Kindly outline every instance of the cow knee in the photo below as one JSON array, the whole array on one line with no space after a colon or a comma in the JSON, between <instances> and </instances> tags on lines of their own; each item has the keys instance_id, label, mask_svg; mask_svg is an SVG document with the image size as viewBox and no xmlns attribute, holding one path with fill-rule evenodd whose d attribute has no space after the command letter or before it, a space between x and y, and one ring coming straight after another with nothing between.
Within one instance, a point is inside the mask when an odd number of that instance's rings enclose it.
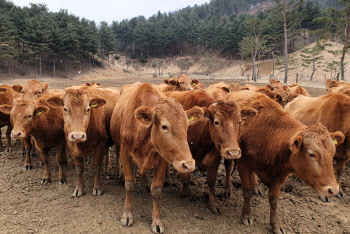
<instances>
[{"instance_id":1,"label":"cow knee","mask_svg":"<svg viewBox=\"0 0 350 234\"><path fill-rule=\"evenodd\" d=\"M125 183L125 187L127 192L133 192L135 188L135 183L132 181L126 181Z\"/></svg>"},{"instance_id":2,"label":"cow knee","mask_svg":"<svg viewBox=\"0 0 350 234\"><path fill-rule=\"evenodd\" d=\"M153 199L158 200L161 198L162 192L162 188L160 187L155 187L153 188L152 189L151 194Z\"/></svg>"}]
</instances>

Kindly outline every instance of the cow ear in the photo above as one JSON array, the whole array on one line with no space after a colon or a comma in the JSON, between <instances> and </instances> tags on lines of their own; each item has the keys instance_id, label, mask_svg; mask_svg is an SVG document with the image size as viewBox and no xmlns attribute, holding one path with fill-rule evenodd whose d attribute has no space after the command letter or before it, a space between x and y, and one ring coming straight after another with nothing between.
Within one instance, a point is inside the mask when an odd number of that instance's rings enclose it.
<instances>
[{"instance_id":1,"label":"cow ear","mask_svg":"<svg viewBox=\"0 0 350 234\"><path fill-rule=\"evenodd\" d=\"M46 114L49 110L49 108L45 106L39 106L35 108L35 110L34 114L37 115L42 115Z\"/></svg>"},{"instance_id":2,"label":"cow ear","mask_svg":"<svg viewBox=\"0 0 350 234\"><path fill-rule=\"evenodd\" d=\"M177 80L173 78L169 80L169 85L177 86L178 84Z\"/></svg>"},{"instance_id":3,"label":"cow ear","mask_svg":"<svg viewBox=\"0 0 350 234\"><path fill-rule=\"evenodd\" d=\"M279 94L275 94L274 96L274 100L279 103L283 102L282 101L282 96Z\"/></svg>"},{"instance_id":4,"label":"cow ear","mask_svg":"<svg viewBox=\"0 0 350 234\"><path fill-rule=\"evenodd\" d=\"M290 148L294 154L295 153L296 153L302 149L303 140L303 136L302 136L301 132L297 133L292 137L292 138L290 142Z\"/></svg>"},{"instance_id":5,"label":"cow ear","mask_svg":"<svg viewBox=\"0 0 350 234\"><path fill-rule=\"evenodd\" d=\"M4 104L6 105L1 105L0 108L0 112L7 115L10 115L11 111L13 106L12 105Z\"/></svg>"},{"instance_id":6,"label":"cow ear","mask_svg":"<svg viewBox=\"0 0 350 234\"><path fill-rule=\"evenodd\" d=\"M140 106L142 107L137 108L134 113L135 114L135 118L139 121L144 125L148 127L154 122L154 112L153 114L152 110L145 106Z\"/></svg>"},{"instance_id":7,"label":"cow ear","mask_svg":"<svg viewBox=\"0 0 350 234\"><path fill-rule=\"evenodd\" d=\"M164 79L164 83L168 85L169 85L169 80L168 79Z\"/></svg>"},{"instance_id":8,"label":"cow ear","mask_svg":"<svg viewBox=\"0 0 350 234\"><path fill-rule=\"evenodd\" d=\"M22 89L22 86L18 85L14 85L13 84L12 89L19 93L21 93Z\"/></svg>"},{"instance_id":9,"label":"cow ear","mask_svg":"<svg viewBox=\"0 0 350 234\"><path fill-rule=\"evenodd\" d=\"M61 98L57 97L50 97L46 99L46 102L50 105L54 107L58 107L63 106L63 100Z\"/></svg>"},{"instance_id":10,"label":"cow ear","mask_svg":"<svg viewBox=\"0 0 350 234\"><path fill-rule=\"evenodd\" d=\"M271 91L275 89L274 88L271 84L269 84L265 86L267 88L271 90Z\"/></svg>"},{"instance_id":11,"label":"cow ear","mask_svg":"<svg viewBox=\"0 0 350 234\"><path fill-rule=\"evenodd\" d=\"M330 133L330 135L336 147L340 145L344 142L345 138L344 134L342 132L338 131L336 132Z\"/></svg>"},{"instance_id":12,"label":"cow ear","mask_svg":"<svg viewBox=\"0 0 350 234\"><path fill-rule=\"evenodd\" d=\"M9 90L7 88L3 87L1 87L0 90L0 94L3 94L7 92Z\"/></svg>"},{"instance_id":13,"label":"cow ear","mask_svg":"<svg viewBox=\"0 0 350 234\"><path fill-rule=\"evenodd\" d=\"M194 86L198 84L199 82L199 80L197 79L192 79L192 85Z\"/></svg>"},{"instance_id":14,"label":"cow ear","mask_svg":"<svg viewBox=\"0 0 350 234\"><path fill-rule=\"evenodd\" d=\"M46 91L48 87L48 85L45 81L45 83L42 83L42 92Z\"/></svg>"},{"instance_id":15,"label":"cow ear","mask_svg":"<svg viewBox=\"0 0 350 234\"><path fill-rule=\"evenodd\" d=\"M204 115L204 111L201 107L195 106L194 107L186 111L186 114L188 118L190 124L194 123L197 120L201 119Z\"/></svg>"},{"instance_id":16,"label":"cow ear","mask_svg":"<svg viewBox=\"0 0 350 234\"><path fill-rule=\"evenodd\" d=\"M95 98L91 100L90 105L91 108L95 108L100 107L106 104L106 100L101 98Z\"/></svg>"},{"instance_id":17,"label":"cow ear","mask_svg":"<svg viewBox=\"0 0 350 234\"><path fill-rule=\"evenodd\" d=\"M244 108L246 109L241 109L241 119L243 120L247 120L251 118L252 118L257 115L257 111L255 109L251 108Z\"/></svg>"},{"instance_id":18,"label":"cow ear","mask_svg":"<svg viewBox=\"0 0 350 234\"><path fill-rule=\"evenodd\" d=\"M90 83L86 83L86 86L91 86L91 84Z\"/></svg>"},{"instance_id":19,"label":"cow ear","mask_svg":"<svg viewBox=\"0 0 350 234\"><path fill-rule=\"evenodd\" d=\"M209 109L210 108L204 107L202 107L202 108L204 112L204 116L202 117L209 119L210 119L211 115Z\"/></svg>"},{"instance_id":20,"label":"cow ear","mask_svg":"<svg viewBox=\"0 0 350 234\"><path fill-rule=\"evenodd\" d=\"M221 87L222 90L228 93L230 92L229 88L225 87Z\"/></svg>"}]
</instances>

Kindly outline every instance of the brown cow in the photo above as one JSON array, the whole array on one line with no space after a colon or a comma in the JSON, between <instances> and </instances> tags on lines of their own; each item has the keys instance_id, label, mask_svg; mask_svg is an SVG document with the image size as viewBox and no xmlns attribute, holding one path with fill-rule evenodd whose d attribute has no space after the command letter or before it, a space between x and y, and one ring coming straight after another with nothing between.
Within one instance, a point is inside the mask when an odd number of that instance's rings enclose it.
<instances>
[{"instance_id":1,"label":"brown cow","mask_svg":"<svg viewBox=\"0 0 350 234\"><path fill-rule=\"evenodd\" d=\"M242 157L238 161L238 169L243 188L244 202L242 213L242 223L246 225L252 225L250 202L253 194L254 186L252 179L254 173L259 176L260 180L269 187L270 221L273 233L283 233L277 214L277 203L281 186L284 184L289 175L293 173L299 177L308 185L320 193L326 196L333 196L339 193L339 186L334 176L333 165L333 157L335 153L335 145L333 141L337 142L336 146L339 146L344 140L344 135L339 132L331 133L321 124L312 125L308 127L302 124L287 113L277 104L265 96L250 94L246 91L242 91L227 95L227 100L237 101L242 108L252 108L256 109L258 113L253 119L245 121L242 125L240 131L240 144L242 152Z\"/></svg>"},{"instance_id":2,"label":"brown cow","mask_svg":"<svg viewBox=\"0 0 350 234\"><path fill-rule=\"evenodd\" d=\"M195 167L195 162L192 157L187 141L187 131L189 123L188 116L194 122L203 115L203 109L197 107L185 112L179 102L167 96L150 84L147 83L143 84L134 84L127 87L123 87L120 98L115 107L111 121L111 133L117 148L119 148L125 177L126 199L123 214L121 218L121 224L124 226L131 226L133 222L132 194L135 186L135 179L133 165L134 161L140 169L140 173L142 177L153 167L153 179L151 187L151 194L153 198L153 204L152 223L151 228L153 232L164 232L164 227L160 218L159 200L162 192L162 183L164 178L168 163L173 164L174 168L181 173L185 173L193 171Z\"/></svg>"},{"instance_id":3,"label":"brown cow","mask_svg":"<svg viewBox=\"0 0 350 234\"><path fill-rule=\"evenodd\" d=\"M56 146L57 151L56 154L56 158L59 165L59 183L62 184L66 183L65 175L63 170L63 166L66 162L65 152L66 148L66 144L64 136L63 125L63 118L62 114L63 108L48 108L47 104L45 101L48 96L46 95L34 101L28 99L18 98L14 101L13 105L4 105L0 106L0 111L4 112L5 111L9 114L11 114L11 121L13 128L11 134L13 139L22 139L31 136L35 143L36 148L40 151L41 158L44 163L44 173L42 179L42 184L47 184L51 182L51 176L49 168L49 158L48 151ZM32 165L28 164L26 168Z\"/></svg>"},{"instance_id":4,"label":"brown cow","mask_svg":"<svg viewBox=\"0 0 350 234\"><path fill-rule=\"evenodd\" d=\"M238 143L238 132L241 120L241 114L243 119L250 117L255 115L256 111L252 109L246 109L240 110L236 103L231 101L225 102L221 100L215 101L208 93L201 91L188 91L186 92L170 92L164 93L169 97L176 99L182 104L185 110L198 106L208 108L206 111L207 118L200 119L194 124L189 126L187 136L190 149L197 166L203 171L207 171L207 183L209 187L209 207L212 212L221 214L221 210L219 207L215 194L215 186L217 171L221 161L221 156L225 158L226 176L226 187L225 192L228 198L232 193L231 172L232 160L240 158L241 155ZM180 194L184 196L188 195L190 180L190 173L183 173L181 177L183 184Z\"/></svg>"},{"instance_id":5,"label":"brown cow","mask_svg":"<svg viewBox=\"0 0 350 234\"><path fill-rule=\"evenodd\" d=\"M170 80L166 79L164 81L165 84L157 85L155 85L159 90L163 92L174 91L184 91L193 90L195 85L196 86L199 85L199 81L196 79L192 80L187 76L183 74L182 74L175 78L171 78Z\"/></svg>"},{"instance_id":6,"label":"brown cow","mask_svg":"<svg viewBox=\"0 0 350 234\"><path fill-rule=\"evenodd\" d=\"M283 89L283 84L278 80L273 79L275 78L270 78L269 81L271 85L273 90L277 90L282 91Z\"/></svg>"},{"instance_id":7,"label":"brown cow","mask_svg":"<svg viewBox=\"0 0 350 234\"><path fill-rule=\"evenodd\" d=\"M84 191L84 183L83 179L84 163L83 158L93 153L92 169L93 169L95 176L93 195L103 195L103 188L100 176L101 163L107 147L114 145L110 137L109 139L110 132L108 131L113 108L119 96L112 92L87 86L80 88L66 88L64 98L54 97L47 98L47 102L51 105L56 106L63 106L64 131L68 146L75 163L77 174L77 181L73 196L79 197L83 195Z\"/></svg>"},{"instance_id":8,"label":"brown cow","mask_svg":"<svg viewBox=\"0 0 350 234\"><path fill-rule=\"evenodd\" d=\"M216 100L221 100L225 99L225 97L230 91L230 85L229 85L224 82L220 82L209 86L205 91L213 98Z\"/></svg>"},{"instance_id":9,"label":"brown cow","mask_svg":"<svg viewBox=\"0 0 350 234\"><path fill-rule=\"evenodd\" d=\"M341 185L341 175L347 161L350 161L350 128L349 124L350 118L350 111L349 107L350 103L350 97L343 94L330 94L314 98L310 97L304 97L302 96L297 98L286 106L285 110L292 116L301 122L306 125L314 124L319 122L326 126L329 131L342 131L345 136L345 142L339 147L337 147L337 151L334 158L336 165L335 163L336 176L338 184ZM339 197L343 197L344 194L340 187ZM321 200L326 201L330 199L321 197Z\"/></svg>"},{"instance_id":10,"label":"brown cow","mask_svg":"<svg viewBox=\"0 0 350 234\"><path fill-rule=\"evenodd\" d=\"M328 91L330 88L337 87L341 85L348 84L347 82L343 81L337 81L330 79L326 79L326 90Z\"/></svg>"},{"instance_id":11,"label":"brown cow","mask_svg":"<svg viewBox=\"0 0 350 234\"><path fill-rule=\"evenodd\" d=\"M28 99L33 100L38 98L45 94L47 92L48 84L39 82L38 80L32 79L33 80L29 80L23 87L19 85L13 85L12 88L17 92L22 94L24 99Z\"/></svg>"},{"instance_id":12,"label":"brown cow","mask_svg":"<svg viewBox=\"0 0 350 234\"><path fill-rule=\"evenodd\" d=\"M12 126L10 120L10 115L0 112L0 151L3 151L3 146L1 138L2 134L1 128L5 126L7 126L6 137L7 138L6 151L9 152L12 145L11 142L11 136ZM11 86L7 85L0 85L0 105L12 105L15 97L16 93L12 88Z\"/></svg>"},{"instance_id":13,"label":"brown cow","mask_svg":"<svg viewBox=\"0 0 350 234\"><path fill-rule=\"evenodd\" d=\"M236 83L231 83L229 86L229 91L231 92L235 91L239 91L240 89L240 84Z\"/></svg>"},{"instance_id":14,"label":"brown cow","mask_svg":"<svg viewBox=\"0 0 350 234\"><path fill-rule=\"evenodd\" d=\"M348 95L349 95L350 88L350 84L343 84L336 87L333 87L329 89L328 88L327 94L336 93L342 93Z\"/></svg>"},{"instance_id":15,"label":"brown cow","mask_svg":"<svg viewBox=\"0 0 350 234\"><path fill-rule=\"evenodd\" d=\"M290 92L290 93L294 98L300 95L309 96L310 96L310 95L307 90L303 88L298 84L294 83L295 84L292 84L288 86L283 86L283 89Z\"/></svg>"}]
</instances>

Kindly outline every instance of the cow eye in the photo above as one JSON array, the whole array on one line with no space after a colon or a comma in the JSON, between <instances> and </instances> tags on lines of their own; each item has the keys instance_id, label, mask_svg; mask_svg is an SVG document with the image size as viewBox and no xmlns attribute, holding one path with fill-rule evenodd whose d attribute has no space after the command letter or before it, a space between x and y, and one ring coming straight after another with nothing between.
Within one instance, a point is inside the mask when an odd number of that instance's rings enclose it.
<instances>
[{"instance_id":1,"label":"cow eye","mask_svg":"<svg viewBox=\"0 0 350 234\"><path fill-rule=\"evenodd\" d=\"M168 129L169 128L165 125L162 125L162 130L167 131Z\"/></svg>"},{"instance_id":2,"label":"cow eye","mask_svg":"<svg viewBox=\"0 0 350 234\"><path fill-rule=\"evenodd\" d=\"M24 91L21 91L21 94L24 94Z\"/></svg>"},{"instance_id":3,"label":"cow eye","mask_svg":"<svg viewBox=\"0 0 350 234\"><path fill-rule=\"evenodd\" d=\"M64 108L64 112L68 112L68 110L65 106Z\"/></svg>"},{"instance_id":4,"label":"cow eye","mask_svg":"<svg viewBox=\"0 0 350 234\"><path fill-rule=\"evenodd\" d=\"M89 112L91 108L89 106L87 109L87 112Z\"/></svg>"},{"instance_id":5,"label":"cow eye","mask_svg":"<svg viewBox=\"0 0 350 234\"><path fill-rule=\"evenodd\" d=\"M33 115L28 115L28 118L31 118L32 116Z\"/></svg>"},{"instance_id":6,"label":"cow eye","mask_svg":"<svg viewBox=\"0 0 350 234\"><path fill-rule=\"evenodd\" d=\"M242 120L239 120L238 126L239 125L241 125Z\"/></svg>"},{"instance_id":7,"label":"cow eye","mask_svg":"<svg viewBox=\"0 0 350 234\"><path fill-rule=\"evenodd\" d=\"M43 93L40 91L37 93L40 95Z\"/></svg>"},{"instance_id":8,"label":"cow eye","mask_svg":"<svg viewBox=\"0 0 350 234\"><path fill-rule=\"evenodd\" d=\"M314 157L315 155L313 151L310 150L309 149L308 154L310 157Z\"/></svg>"},{"instance_id":9,"label":"cow eye","mask_svg":"<svg viewBox=\"0 0 350 234\"><path fill-rule=\"evenodd\" d=\"M184 83L183 82L179 82L180 85Z\"/></svg>"},{"instance_id":10,"label":"cow eye","mask_svg":"<svg viewBox=\"0 0 350 234\"><path fill-rule=\"evenodd\" d=\"M218 121L214 121L214 123L217 127L219 124L219 122Z\"/></svg>"}]
</instances>

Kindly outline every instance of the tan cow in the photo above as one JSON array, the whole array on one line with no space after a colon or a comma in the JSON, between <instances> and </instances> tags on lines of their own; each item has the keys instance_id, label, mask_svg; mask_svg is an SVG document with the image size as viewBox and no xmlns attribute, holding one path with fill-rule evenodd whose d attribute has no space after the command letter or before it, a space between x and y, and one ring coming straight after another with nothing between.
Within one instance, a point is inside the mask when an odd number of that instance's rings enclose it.
<instances>
[{"instance_id":1,"label":"tan cow","mask_svg":"<svg viewBox=\"0 0 350 234\"><path fill-rule=\"evenodd\" d=\"M7 142L6 147L6 151L9 152L12 145L11 142L11 136L12 126L10 120L10 115L9 115L2 112L0 114L0 151L3 151L3 146L1 138L2 134L1 128L5 126L7 126L6 135ZM13 90L11 86L7 85L0 85L0 105L12 105L13 101L16 96L16 92Z\"/></svg>"},{"instance_id":2,"label":"tan cow","mask_svg":"<svg viewBox=\"0 0 350 234\"><path fill-rule=\"evenodd\" d=\"M160 217L159 201L162 191L162 185L168 163L173 164L174 168L181 173L185 173L193 171L195 166L195 162L192 157L187 141L187 131L189 124L188 116L193 121L203 116L203 109L197 107L185 112L179 102L171 98L167 98L163 93L149 83L141 84L136 83L123 88L119 99L115 107L111 121L111 132L114 142L120 153L125 177L126 199L121 222L122 226L131 226L133 222L132 195L135 185L135 178L133 166L134 161L140 169L141 176L144 177L147 171L153 168L153 179L151 187L151 194L153 198L153 204L152 223L151 228L153 232L164 232L164 227Z\"/></svg>"},{"instance_id":3,"label":"tan cow","mask_svg":"<svg viewBox=\"0 0 350 234\"><path fill-rule=\"evenodd\" d=\"M224 82L221 82L211 85L206 89L205 90L210 96L216 100L221 100L225 99L225 97L230 91L230 85L229 85Z\"/></svg>"},{"instance_id":4,"label":"tan cow","mask_svg":"<svg viewBox=\"0 0 350 234\"><path fill-rule=\"evenodd\" d=\"M330 131L342 131L345 136L345 142L341 146L337 147L337 151L334 158L336 165L335 163L336 176L338 184L341 185L341 175L347 161L350 161L350 129L349 125L350 117L350 111L349 107L350 103L350 97L343 94L330 94L314 98L301 96L295 99L285 107L285 111L304 124L309 125L317 123L322 123ZM343 197L344 195L343 191L340 188L339 197ZM329 198L320 198L324 201L329 201Z\"/></svg>"},{"instance_id":5,"label":"tan cow","mask_svg":"<svg viewBox=\"0 0 350 234\"><path fill-rule=\"evenodd\" d=\"M42 179L42 184L47 184L51 182L51 175L49 167L49 158L48 151L56 147L56 157L59 167L59 183L62 184L67 183L63 169L63 164L66 164L66 145L63 128L63 118L62 114L63 108L49 108L45 100L50 96L45 95L42 97L33 101L28 99L18 98L14 101L13 105L4 105L0 106L0 111L5 112L6 110L6 114L11 114L11 121L13 128L11 134L13 139L23 139L30 136L34 140L36 148L39 150L41 158L44 163L44 173ZM26 169L32 165L26 162Z\"/></svg>"},{"instance_id":6,"label":"tan cow","mask_svg":"<svg viewBox=\"0 0 350 234\"><path fill-rule=\"evenodd\" d=\"M112 146L113 143L110 137L109 126L113 108L119 96L112 92L88 86L83 86L80 88L66 88L64 98L54 97L48 98L47 101L51 106L63 106L64 131L68 146L75 163L77 175L77 184L72 195L77 197L82 196L84 192L84 183L83 179L84 163L83 158L93 153L92 168L94 172L95 176L93 195L103 195L103 188L100 176L101 163L106 152L106 148Z\"/></svg>"},{"instance_id":7,"label":"tan cow","mask_svg":"<svg viewBox=\"0 0 350 234\"><path fill-rule=\"evenodd\" d=\"M33 100L38 98L45 94L47 92L48 84L39 82L38 80L32 79L33 80L29 80L23 87L19 85L13 85L12 88L17 92L22 94L24 99L28 99Z\"/></svg>"},{"instance_id":8,"label":"tan cow","mask_svg":"<svg viewBox=\"0 0 350 234\"><path fill-rule=\"evenodd\" d=\"M207 183L209 187L209 207L212 212L221 214L222 212L217 202L215 194L215 186L217 171L221 161L221 156L225 158L226 178L226 185L225 192L227 197L231 197L232 191L231 175L232 167L232 160L237 159L241 157L240 149L238 143L238 134L242 116L243 119L249 118L255 115L256 111L252 109L246 109L240 110L236 103L231 101L225 102L221 100L215 101L207 92L199 91L192 91L180 92L177 91L164 93L169 97L176 99L182 104L186 111L196 106L208 108L205 113L206 117L189 126L187 136L190 149L197 166L203 171L207 171ZM189 185L191 180L190 173L180 174L183 184L180 194L183 196L187 196L189 192Z\"/></svg>"},{"instance_id":9,"label":"tan cow","mask_svg":"<svg viewBox=\"0 0 350 234\"><path fill-rule=\"evenodd\" d=\"M289 91L290 93L294 98L300 95L309 96L310 96L310 95L307 90L303 88L298 84L294 83L296 84L292 84L288 86L283 86L284 90Z\"/></svg>"},{"instance_id":10,"label":"tan cow","mask_svg":"<svg viewBox=\"0 0 350 234\"><path fill-rule=\"evenodd\" d=\"M326 196L333 196L338 194L339 190L339 186L334 176L333 165L333 159L337 146L341 145L344 140L344 135L340 132L329 133L326 127L320 124L306 126L290 116L288 113L284 112L280 105L263 95L248 93L252 91L242 91L227 95L227 100L236 101L243 108L254 108L258 113L255 117L243 123L240 130L240 144L242 152L242 157L238 161L238 169L242 184L243 189L244 203L242 211L242 223L248 226L252 225L252 221L250 203L254 189L254 174L258 175L261 181L269 187L269 191L268 195L270 206L270 222L273 233L285 233L281 227L277 213L277 205L280 189L287 179L290 174L294 174L301 178L305 183L320 193Z\"/></svg>"},{"instance_id":11,"label":"tan cow","mask_svg":"<svg viewBox=\"0 0 350 234\"><path fill-rule=\"evenodd\" d=\"M337 87L341 85L348 84L347 82L343 81L337 81L330 79L326 79L326 90L328 91L330 88Z\"/></svg>"},{"instance_id":12,"label":"tan cow","mask_svg":"<svg viewBox=\"0 0 350 234\"><path fill-rule=\"evenodd\" d=\"M163 92L174 91L184 91L193 90L195 86L199 85L198 86L197 88L200 88L199 81L196 79L192 80L187 76L183 74L182 74L175 78L171 78L170 80L166 79L164 80L164 84L159 85L155 85L159 90Z\"/></svg>"},{"instance_id":13,"label":"tan cow","mask_svg":"<svg viewBox=\"0 0 350 234\"><path fill-rule=\"evenodd\" d=\"M273 78L270 78L269 81L271 85L273 90L283 91L283 85L280 81Z\"/></svg>"}]
</instances>

